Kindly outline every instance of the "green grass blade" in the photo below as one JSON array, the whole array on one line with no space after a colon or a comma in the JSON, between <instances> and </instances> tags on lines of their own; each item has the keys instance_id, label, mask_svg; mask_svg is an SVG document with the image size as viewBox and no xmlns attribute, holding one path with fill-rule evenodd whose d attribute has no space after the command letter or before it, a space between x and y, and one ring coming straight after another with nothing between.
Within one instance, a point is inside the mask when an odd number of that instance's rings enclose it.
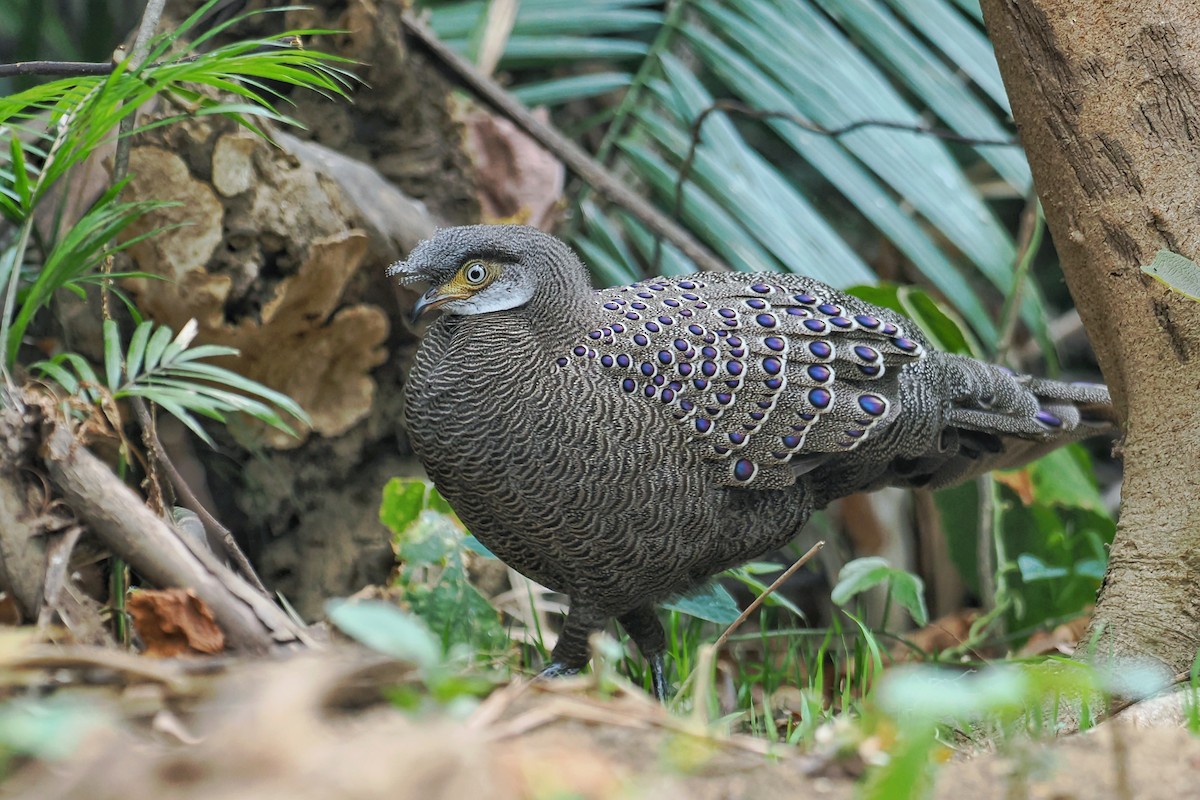
<instances>
[{"instance_id":1,"label":"green grass blade","mask_svg":"<svg viewBox=\"0 0 1200 800\"><path fill-rule=\"evenodd\" d=\"M122 354L119 328L115 320L107 319L103 323L104 361L108 388L114 392L120 387L122 375Z\"/></svg>"},{"instance_id":2,"label":"green grass blade","mask_svg":"<svg viewBox=\"0 0 1200 800\"><path fill-rule=\"evenodd\" d=\"M130 339L130 343L126 356L126 372L130 380L136 380L140 373L146 353L147 345L154 328L154 323L150 321L142 321L135 329Z\"/></svg>"}]
</instances>

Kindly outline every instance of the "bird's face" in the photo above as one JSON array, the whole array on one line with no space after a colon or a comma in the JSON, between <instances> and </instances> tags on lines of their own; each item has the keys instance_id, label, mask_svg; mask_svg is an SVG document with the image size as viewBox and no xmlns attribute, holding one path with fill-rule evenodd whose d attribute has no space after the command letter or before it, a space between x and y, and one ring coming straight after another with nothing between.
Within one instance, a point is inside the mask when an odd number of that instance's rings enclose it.
<instances>
[{"instance_id":1,"label":"bird's face","mask_svg":"<svg viewBox=\"0 0 1200 800\"><path fill-rule=\"evenodd\" d=\"M539 278L547 267L546 241L558 243L554 239L533 229L520 226L469 226L442 230L416 247L407 260L391 265L386 274L398 277L403 285L427 281L431 285L418 300L412 312L413 321L434 308L448 314L471 315L513 309L527 304L537 290Z\"/></svg>"}]
</instances>

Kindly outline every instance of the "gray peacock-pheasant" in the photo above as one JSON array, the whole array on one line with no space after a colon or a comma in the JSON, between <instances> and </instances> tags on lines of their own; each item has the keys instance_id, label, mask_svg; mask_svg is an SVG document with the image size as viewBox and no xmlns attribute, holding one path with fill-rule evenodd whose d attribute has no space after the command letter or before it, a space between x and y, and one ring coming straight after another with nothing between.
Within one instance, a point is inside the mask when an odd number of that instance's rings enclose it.
<instances>
[{"instance_id":1,"label":"gray peacock-pheasant","mask_svg":"<svg viewBox=\"0 0 1200 800\"><path fill-rule=\"evenodd\" d=\"M910 320L799 275L715 273L649 279L630 286L593 290L584 266L568 246L548 234L523 226L470 226L442 230L387 271L404 283L429 282L412 315L442 311L425 335L405 387L405 410L413 448L436 486L479 540L519 572L570 598L570 611L545 675L575 672L587 664L589 635L616 618L651 663L656 694L663 698L665 638L655 604L692 589L714 574L784 545L798 533L813 510L848 494L889 486L943 487L997 468L1017 466L1064 444L1111 428L1113 414L1105 387L1018 376L1006 369L931 349Z\"/></svg>"}]
</instances>

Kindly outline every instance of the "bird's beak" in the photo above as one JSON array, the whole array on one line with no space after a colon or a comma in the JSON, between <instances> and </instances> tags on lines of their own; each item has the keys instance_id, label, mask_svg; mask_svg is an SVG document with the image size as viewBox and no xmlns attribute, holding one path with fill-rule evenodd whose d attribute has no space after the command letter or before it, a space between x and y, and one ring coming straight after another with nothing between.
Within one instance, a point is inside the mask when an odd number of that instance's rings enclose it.
<instances>
[{"instance_id":1,"label":"bird's beak","mask_svg":"<svg viewBox=\"0 0 1200 800\"><path fill-rule=\"evenodd\" d=\"M410 314L410 322L414 324L427 312L455 300L464 299L470 295L450 290L443 286L435 286L430 288L418 298Z\"/></svg>"},{"instance_id":2,"label":"bird's beak","mask_svg":"<svg viewBox=\"0 0 1200 800\"><path fill-rule=\"evenodd\" d=\"M418 298L409 315L410 322L415 325L419 318L428 312L456 299L461 299L466 296L449 287L436 285L431 287ZM407 261L400 261L391 265L386 272L387 277L399 278L399 286L404 287L417 283L429 281L431 277L428 270L417 264Z\"/></svg>"}]
</instances>

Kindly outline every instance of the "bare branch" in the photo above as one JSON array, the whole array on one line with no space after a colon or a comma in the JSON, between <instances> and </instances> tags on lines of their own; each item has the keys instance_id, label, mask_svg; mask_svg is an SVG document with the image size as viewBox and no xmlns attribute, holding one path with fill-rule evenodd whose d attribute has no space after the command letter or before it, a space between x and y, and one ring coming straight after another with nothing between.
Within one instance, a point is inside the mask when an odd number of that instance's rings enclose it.
<instances>
[{"instance_id":1,"label":"bare branch","mask_svg":"<svg viewBox=\"0 0 1200 800\"><path fill-rule=\"evenodd\" d=\"M90 76L103 76L111 73L115 66L112 62L73 62L40 60L34 61L19 62L8 64L0 64L0 78L29 75L67 77Z\"/></svg>"},{"instance_id":2,"label":"bare branch","mask_svg":"<svg viewBox=\"0 0 1200 800\"><path fill-rule=\"evenodd\" d=\"M728 271L729 267L688 231L624 184L610 171L550 125L536 118L525 106L493 80L483 75L469 62L442 42L409 12L404 12L401 17L406 30L423 49L445 67L454 80L472 92L482 101L510 120L557 157L571 170L608 201L625 209L654 233L676 246L701 269L712 271Z\"/></svg>"},{"instance_id":3,"label":"bare branch","mask_svg":"<svg viewBox=\"0 0 1200 800\"><path fill-rule=\"evenodd\" d=\"M148 581L158 587L189 587L206 602L235 649L262 652L279 645L312 644L305 632L282 611L218 561L206 549L192 549L101 461L80 444L65 423L49 421L42 456L52 481L81 520L113 551Z\"/></svg>"}]
</instances>

